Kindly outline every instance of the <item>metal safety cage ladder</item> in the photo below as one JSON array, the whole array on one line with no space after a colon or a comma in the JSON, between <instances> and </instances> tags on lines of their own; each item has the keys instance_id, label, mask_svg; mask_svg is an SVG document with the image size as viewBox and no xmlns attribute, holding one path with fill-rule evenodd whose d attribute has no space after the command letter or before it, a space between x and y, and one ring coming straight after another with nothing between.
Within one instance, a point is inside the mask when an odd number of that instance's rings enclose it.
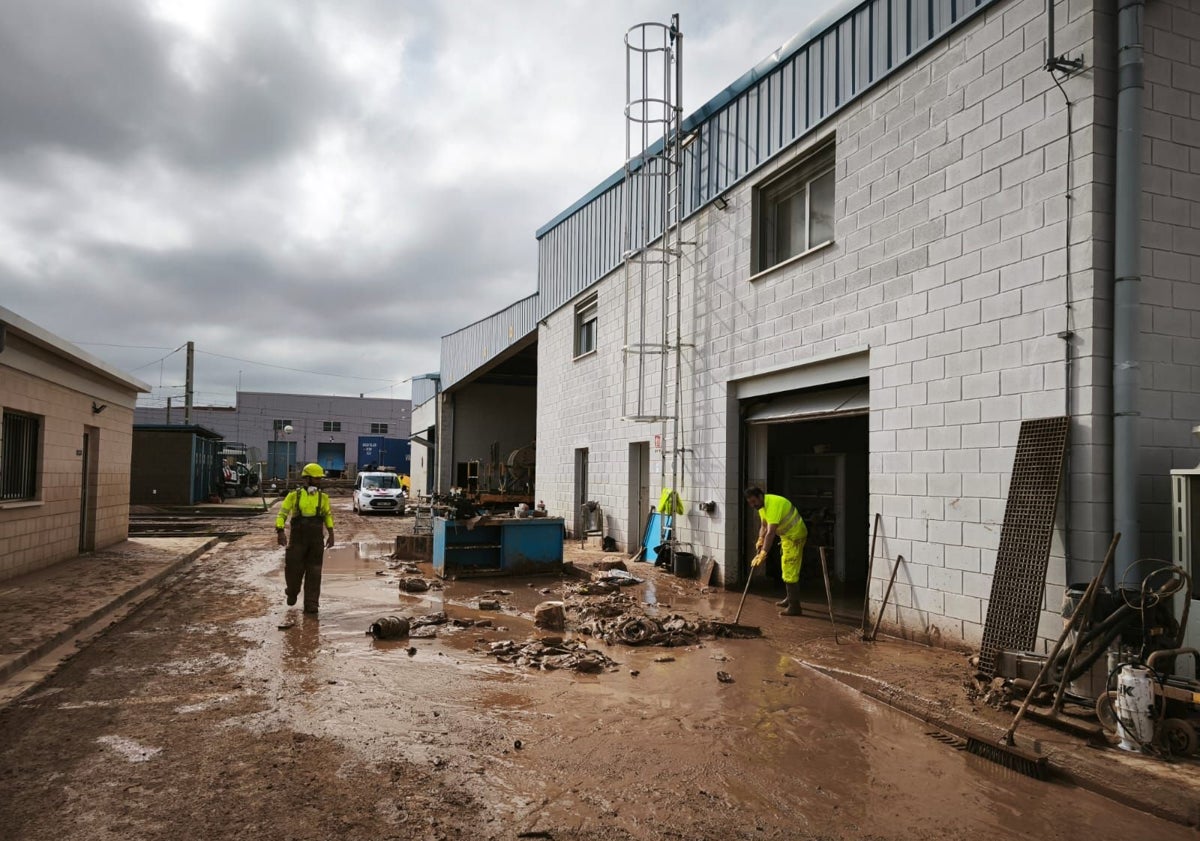
<instances>
[{"instance_id":1,"label":"metal safety cage ladder","mask_svg":"<svg viewBox=\"0 0 1200 841\"><path fill-rule=\"evenodd\" d=\"M679 100L682 37L676 14L669 25L655 22L637 24L625 36L627 65L626 156L622 197L624 279L622 365L622 418L633 422L663 422L673 420L678 408L667 406L672 357L678 357L680 247L678 222L682 216L680 121L682 111Z\"/></svg>"},{"instance_id":2,"label":"metal safety cage ladder","mask_svg":"<svg viewBox=\"0 0 1200 841\"><path fill-rule=\"evenodd\" d=\"M678 490L682 485L683 428L682 409L683 338L682 291L683 258L682 221L684 215L682 109L682 72L683 38L677 14L666 24L652 22L639 24L628 30L625 37L627 66L626 157L622 195L622 255L624 275L621 401L622 419L634 423L660 423L665 446L670 452L669 478L665 451L662 472L663 486Z\"/></svg>"}]
</instances>

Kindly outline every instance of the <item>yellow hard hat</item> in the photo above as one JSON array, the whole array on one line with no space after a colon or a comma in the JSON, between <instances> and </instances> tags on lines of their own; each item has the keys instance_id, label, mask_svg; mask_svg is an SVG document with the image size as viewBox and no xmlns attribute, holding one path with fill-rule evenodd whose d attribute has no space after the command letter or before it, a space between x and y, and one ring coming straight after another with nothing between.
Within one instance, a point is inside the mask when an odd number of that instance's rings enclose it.
<instances>
[{"instance_id":1,"label":"yellow hard hat","mask_svg":"<svg viewBox=\"0 0 1200 841\"><path fill-rule=\"evenodd\" d=\"M324 478L324 471L320 465L316 463L307 463L301 471L302 476L317 478Z\"/></svg>"}]
</instances>

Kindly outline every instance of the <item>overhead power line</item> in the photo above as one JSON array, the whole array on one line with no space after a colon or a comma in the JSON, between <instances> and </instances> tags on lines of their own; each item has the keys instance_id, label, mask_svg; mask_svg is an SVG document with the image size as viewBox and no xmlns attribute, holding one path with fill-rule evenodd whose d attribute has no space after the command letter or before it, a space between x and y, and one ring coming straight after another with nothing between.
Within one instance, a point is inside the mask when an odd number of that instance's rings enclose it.
<instances>
[{"instance_id":1,"label":"overhead power line","mask_svg":"<svg viewBox=\"0 0 1200 841\"><path fill-rule=\"evenodd\" d=\"M195 352L223 359L254 365L297 373L336 378L390 383L374 391L381 391L389 387L403 384L405 380L397 382L384 378L363 377L302 369L225 355L196 348ZM147 346L92 342L72 342L81 346L97 346L130 349L140 349L171 350L162 346ZM133 373L149 366L161 362L186 347L185 343L164 356L129 371Z\"/></svg>"}]
</instances>

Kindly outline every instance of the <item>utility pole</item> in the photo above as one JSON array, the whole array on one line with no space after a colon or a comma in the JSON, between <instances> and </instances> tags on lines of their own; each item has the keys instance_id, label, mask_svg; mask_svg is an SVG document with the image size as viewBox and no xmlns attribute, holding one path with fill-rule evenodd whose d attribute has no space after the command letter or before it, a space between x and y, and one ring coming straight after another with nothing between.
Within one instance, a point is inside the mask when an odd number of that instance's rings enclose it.
<instances>
[{"instance_id":1,"label":"utility pole","mask_svg":"<svg viewBox=\"0 0 1200 841\"><path fill-rule=\"evenodd\" d=\"M194 379L194 341L187 341L186 368L185 409L185 425L190 425L192 421L193 395Z\"/></svg>"},{"instance_id":2,"label":"utility pole","mask_svg":"<svg viewBox=\"0 0 1200 841\"><path fill-rule=\"evenodd\" d=\"M166 424L169 425L171 421L172 398L168 395L166 406Z\"/></svg>"}]
</instances>

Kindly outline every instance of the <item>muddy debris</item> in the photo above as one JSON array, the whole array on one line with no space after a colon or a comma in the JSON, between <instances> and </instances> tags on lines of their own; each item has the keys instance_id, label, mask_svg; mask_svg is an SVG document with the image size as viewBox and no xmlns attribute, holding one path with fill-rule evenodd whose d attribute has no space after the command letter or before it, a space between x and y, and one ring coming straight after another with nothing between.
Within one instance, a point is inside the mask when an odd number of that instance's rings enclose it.
<instances>
[{"instance_id":1,"label":"muddy debris","mask_svg":"<svg viewBox=\"0 0 1200 841\"><path fill-rule=\"evenodd\" d=\"M398 587L401 591L411 593L425 592L431 589L441 589L441 581L431 581L420 576L401 578L398 583Z\"/></svg>"},{"instance_id":2,"label":"muddy debris","mask_svg":"<svg viewBox=\"0 0 1200 841\"><path fill-rule=\"evenodd\" d=\"M660 619L627 613L613 617L596 616L578 623L578 630L610 644L620 643L633 646L652 645L671 647L690 646L698 644L702 638L744 638L761 636L761 631L743 626L737 626L705 620L690 620L675 614Z\"/></svg>"},{"instance_id":3,"label":"muddy debris","mask_svg":"<svg viewBox=\"0 0 1200 841\"><path fill-rule=\"evenodd\" d=\"M413 628L409 633L409 637L413 639L427 639L436 638L438 634L437 626L432 625L428 625L417 628Z\"/></svg>"},{"instance_id":4,"label":"muddy debris","mask_svg":"<svg viewBox=\"0 0 1200 841\"><path fill-rule=\"evenodd\" d=\"M382 617L371 624L366 632L376 639L393 639L408 636L410 628L409 620L403 617L393 616Z\"/></svg>"},{"instance_id":5,"label":"muddy debris","mask_svg":"<svg viewBox=\"0 0 1200 841\"><path fill-rule=\"evenodd\" d=\"M734 683L734 678L727 672L723 671L719 671L715 674L719 682L726 683Z\"/></svg>"},{"instance_id":6,"label":"muddy debris","mask_svg":"<svg viewBox=\"0 0 1200 841\"><path fill-rule=\"evenodd\" d=\"M565 614L564 603L560 601L547 601L536 605L534 612L534 625L539 628L556 631L563 631L565 627Z\"/></svg>"},{"instance_id":7,"label":"muddy debris","mask_svg":"<svg viewBox=\"0 0 1200 841\"><path fill-rule=\"evenodd\" d=\"M558 638L547 638L520 643L510 640L493 642L488 646L487 653L505 663L543 670L566 669L584 673L593 673L615 670L618 664L599 651L587 648L583 643L575 641L565 641Z\"/></svg>"},{"instance_id":8,"label":"muddy debris","mask_svg":"<svg viewBox=\"0 0 1200 841\"><path fill-rule=\"evenodd\" d=\"M638 578L622 568L612 568L601 571L598 577L598 580L605 583L614 583L622 587L627 586L631 586L643 583L644 579Z\"/></svg>"},{"instance_id":9,"label":"muddy debris","mask_svg":"<svg viewBox=\"0 0 1200 841\"><path fill-rule=\"evenodd\" d=\"M482 610L501 610L501 605L499 601L495 599L488 599L480 598L477 602L477 609Z\"/></svg>"},{"instance_id":10,"label":"muddy debris","mask_svg":"<svg viewBox=\"0 0 1200 841\"><path fill-rule=\"evenodd\" d=\"M415 618L409 620L411 628L415 629L427 626L445 624L449 621L445 612L439 611Z\"/></svg>"}]
</instances>

